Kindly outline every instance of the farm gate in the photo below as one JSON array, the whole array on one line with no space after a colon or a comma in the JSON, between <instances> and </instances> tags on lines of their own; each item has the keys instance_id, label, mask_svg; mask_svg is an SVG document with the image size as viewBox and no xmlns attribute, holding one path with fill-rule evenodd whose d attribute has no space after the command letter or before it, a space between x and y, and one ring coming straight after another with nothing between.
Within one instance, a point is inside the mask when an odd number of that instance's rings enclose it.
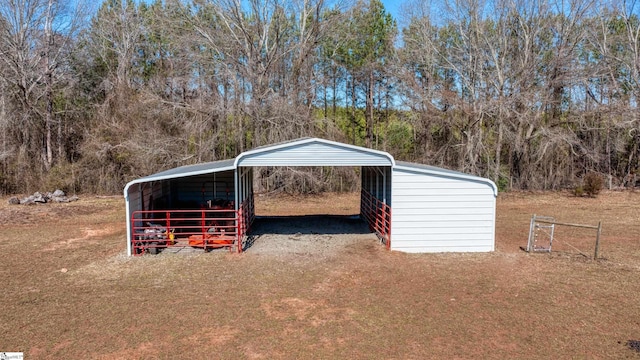
<instances>
[{"instance_id":1,"label":"farm gate","mask_svg":"<svg viewBox=\"0 0 640 360\"><path fill-rule=\"evenodd\" d=\"M255 211L252 197L248 197L236 212L232 203L220 204L208 204L206 208L182 210L144 210L134 211L131 215L132 242L131 246L133 255L140 255L144 253L156 254L169 247L186 247L201 248L206 251L217 248L227 248L231 251L242 252L244 240L255 218Z\"/></svg>"}]
</instances>

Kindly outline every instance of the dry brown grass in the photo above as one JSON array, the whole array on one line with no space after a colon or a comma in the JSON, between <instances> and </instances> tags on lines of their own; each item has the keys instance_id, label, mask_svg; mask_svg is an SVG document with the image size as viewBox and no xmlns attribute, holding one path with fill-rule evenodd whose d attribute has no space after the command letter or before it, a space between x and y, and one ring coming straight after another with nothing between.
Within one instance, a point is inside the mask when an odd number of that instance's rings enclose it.
<instances>
[{"instance_id":1,"label":"dry brown grass","mask_svg":"<svg viewBox=\"0 0 640 360\"><path fill-rule=\"evenodd\" d=\"M28 359L243 358L247 359L354 358L414 359L431 358L502 359L553 358L640 358L639 354L625 346L626 341L640 339L640 210L640 193L607 191L595 199L570 197L559 193L501 195L498 200L496 252L488 254L408 254L389 252L374 242L355 243L322 262L245 253L240 255L221 251L204 254L127 258L124 254L125 221L123 199L82 199L78 203L25 207L0 205L2 299L0 351L23 351ZM590 224L603 220L602 260L591 261L563 243L568 243L590 255L592 232L559 232L558 252L529 255L518 248L525 245L531 213L554 216L559 220ZM305 213L305 205L316 201L323 207L321 213L357 213L357 195L334 195L329 199L257 199L258 213L286 214Z\"/></svg>"}]
</instances>

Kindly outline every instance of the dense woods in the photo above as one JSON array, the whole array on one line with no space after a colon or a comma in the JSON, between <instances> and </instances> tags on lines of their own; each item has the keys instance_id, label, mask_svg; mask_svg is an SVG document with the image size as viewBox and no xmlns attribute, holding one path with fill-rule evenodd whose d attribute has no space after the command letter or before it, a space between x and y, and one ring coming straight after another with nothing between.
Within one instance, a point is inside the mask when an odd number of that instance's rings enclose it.
<instances>
[{"instance_id":1,"label":"dense woods","mask_svg":"<svg viewBox=\"0 0 640 360\"><path fill-rule=\"evenodd\" d=\"M575 0L474 0L408 1L402 5L401 18L395 20L378 0L347 3L316 0L171 0L148 2L106 0L93 10L74 0L0 0L0 193L11 193L58 188L71 191L118 193L128 180L175 166L228 158L254 147L308 135L389 151L397 159L440 166L491 178L503 189L557 189L576 186L587 173L600 174L608 187L630 187L636 185L640 151L640 3L623 1ZM354 169L261 170L266 184L302 184L307 191L346 189L357 183Z\"/></svg>"}]
</instances>

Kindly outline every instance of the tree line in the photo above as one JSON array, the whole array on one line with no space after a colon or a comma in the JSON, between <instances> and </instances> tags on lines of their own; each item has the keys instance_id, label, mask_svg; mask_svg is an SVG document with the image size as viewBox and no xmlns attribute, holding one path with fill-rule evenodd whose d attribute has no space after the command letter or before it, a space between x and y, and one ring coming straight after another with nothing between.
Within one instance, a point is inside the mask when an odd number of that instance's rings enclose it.
<instances>
[{"instance_id":1,"label":"tree line","mask_svg":"<svg viewBox=\"0 0 640 360\"><path fill-rule=\"evenodd\" d=\"M117 193L132 179L172 167L229 158L254 147L306 136L319 137L389 151L397 159L436 165L494 179L501 189L558 189L575 186L589 172L602 176L609 187L635 187L640 153L640 123L637 110L640 92L640 19L636 2L595 0L465 0L411 1L402 4L401 19L394 19L379 0L346 3L321 0L166 0L162 1L104 0L96 10L77 0L0 0L0 193L14 193L54 187L77 192ZM270 188L284 184L306 191L339 190L357 187L357 169L311 169L288 171L260 169L260 180Z\"/></svg>"}]
</instances>

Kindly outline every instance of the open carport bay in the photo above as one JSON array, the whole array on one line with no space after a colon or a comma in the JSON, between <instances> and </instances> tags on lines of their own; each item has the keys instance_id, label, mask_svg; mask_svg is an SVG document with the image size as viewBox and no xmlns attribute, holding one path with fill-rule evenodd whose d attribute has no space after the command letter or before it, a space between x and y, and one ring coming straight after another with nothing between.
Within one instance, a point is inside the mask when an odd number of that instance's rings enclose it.
<instances>
[{"instance_id":1,"label":"open carport bay","mask_svg":"<svg viewBox=\"0 0 640 360\"><path fill-rule=\"evenodd\" d=\"M350 246L363 243L375 244L379 241L376 235L370 231L368 225L357 216L341 215L303 215L301 216L280 216L260 217L256 219L251 235L248 240L247 249L253 253L260 254L268 254L275 257L281 254L283 258L294 254L300 256L309 256L319 260L334 256Z\"/></svg>"}]
</instances>

